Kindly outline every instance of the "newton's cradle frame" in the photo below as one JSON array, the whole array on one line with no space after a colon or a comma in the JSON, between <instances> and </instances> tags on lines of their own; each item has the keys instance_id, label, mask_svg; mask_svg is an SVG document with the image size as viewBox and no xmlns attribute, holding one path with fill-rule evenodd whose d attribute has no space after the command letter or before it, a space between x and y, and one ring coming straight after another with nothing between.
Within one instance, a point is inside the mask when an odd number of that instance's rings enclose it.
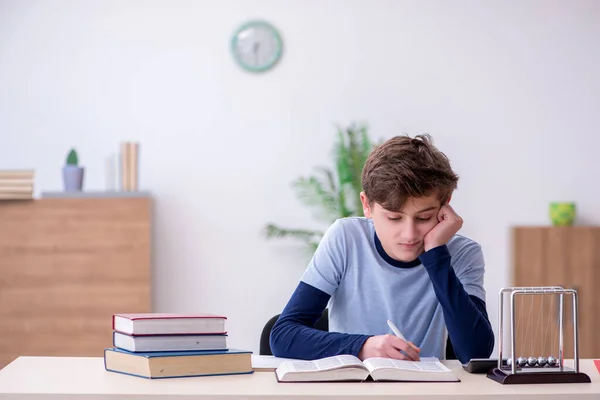
<instances>
[{"instance_id":1,"label":"newton's cradle frame","mask_svg":"<svg viewBox=\"0 0 600 400\"><path fill-rule=\"evenodd\" d=\"M499 350L497 366L488 372L487 377L502 384L532 384L555 383L586 383L591 382L590 377L579 370L578 316L578 295L576 290L555 286L543 286L541 287L510 287L501 289L499 296L499 323L498 344ZM558 295L558 349L557 358L551 355L535 357L532 353L527 357L516 355L516 320L515 305L517 296L547 296L552 295L552 301ZM573 344L574 350L573 369L564 365L564 295L572 296L573 311ZM504 359L504 299L510 295L510 358ZM533 297L531 297L532 304L533 308Z\"/></svg>"}]
</instances>

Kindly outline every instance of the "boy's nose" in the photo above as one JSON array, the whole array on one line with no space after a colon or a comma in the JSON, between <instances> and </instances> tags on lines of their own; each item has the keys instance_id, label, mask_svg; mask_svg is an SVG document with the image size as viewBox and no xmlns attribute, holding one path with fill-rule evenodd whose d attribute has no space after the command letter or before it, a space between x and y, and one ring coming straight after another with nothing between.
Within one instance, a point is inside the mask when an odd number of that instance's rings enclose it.
<instances>
[{"instance_id":1,"label":"boy's nose","mask_svg":"<svg viewBox=\"0 0 600 400\"><path fill-rule=\"evenodd\" d=\"M405 227L402 237L403 237L403 242L408 244L413 243L417 241L417 231L415 226L414 223L409 222Z\"/></svg>"}]
</instances>

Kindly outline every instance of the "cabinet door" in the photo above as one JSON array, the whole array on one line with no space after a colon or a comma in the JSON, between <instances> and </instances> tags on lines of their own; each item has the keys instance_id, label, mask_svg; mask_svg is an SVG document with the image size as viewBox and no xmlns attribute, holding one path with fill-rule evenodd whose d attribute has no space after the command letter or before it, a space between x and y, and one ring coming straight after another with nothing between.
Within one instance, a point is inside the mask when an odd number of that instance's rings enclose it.
<instances>
[{"instance_id":1,"label":"cabinet door","mask_svg":"<svg viewBox=\"0 0 600 400\"><path fill-rule=\"evenodd\" d=\"M600 307L595 307L594 292L597 287L598 274L594 268L598 263L600 236L600 229L592 227L520 227L513 230L514 267L513 286L561 286L567 289L576 289L578 293L579 341L579 358L589 358L598 357L600 349L596 336L596 331L600 317ZM517 356L558 356L559 340L559 312L560 296L519 296L515 308L517 315L516 332ZM574 354L573 304L571 295L565 295L563 313L563 345L565 358L572 358Z\"/></svg>"},{"instance_id":2,"label":"cabinet door","mask_svg":"<svg viewBox=\"0 0 600 400\"><path fill-rule=\"evenodd\" d=\"M600 288L600 274L597 270L600 266L600 228L590 227L580 227L569 230L568 243L569 249L567 259L564 265L565 271L570 287L578 291L579 344L580 358L600 358L600 342L598 334L600 327L600 308L597 304ZM573 318L570 306L566 310L566 317L569 334L571 334Z\"/></svg>"},{"instance_id":3,"label":"cabinet door","mask_svg":"<svg viewBox=\"0 0 600 400\"><path fill-rule=\"evenodd\" d=\"M112 314L122 312L150 312L150 249L151 227L150 198L65 198L61 199L44 199L27 202L1 203L0 208L0 369L18 356L103 356L103 348L112 346Z\"/></svg>"},{"instance_id":4,"label":"cabinet door","mask_svg":"<svg viewBox=\"0 0 600 400\"><path fill-rule=\"evenodd\" d=\"M564 252L561 247L563 231L550 232L543 228L515 228L514 233L514 269L513 286L563 286L565 281L562 264L558 256ZM551 356L558 357L558 333L557 316L559 300L558 296L548 295L518 295L515 304L516 322L515 326L516 356L530 357Z\"/></svg>"}]
</instances>

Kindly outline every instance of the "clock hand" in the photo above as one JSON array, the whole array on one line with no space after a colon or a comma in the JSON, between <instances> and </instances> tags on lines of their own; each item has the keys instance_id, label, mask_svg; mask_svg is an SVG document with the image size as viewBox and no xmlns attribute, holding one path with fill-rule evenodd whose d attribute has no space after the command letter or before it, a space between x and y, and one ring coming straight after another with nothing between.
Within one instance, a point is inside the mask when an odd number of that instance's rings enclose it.
<instances>
[{"instance_id":1,"label":"clock hand","mask_svg":"<svg viewBox=\"0 0 600 400\"><path fill-rule=\"evenodd\" d=\"M253 46L253 50L255 61L256 64L258 57L258 53L260 44L257 41Z\"/></svg>"}]
</instances>

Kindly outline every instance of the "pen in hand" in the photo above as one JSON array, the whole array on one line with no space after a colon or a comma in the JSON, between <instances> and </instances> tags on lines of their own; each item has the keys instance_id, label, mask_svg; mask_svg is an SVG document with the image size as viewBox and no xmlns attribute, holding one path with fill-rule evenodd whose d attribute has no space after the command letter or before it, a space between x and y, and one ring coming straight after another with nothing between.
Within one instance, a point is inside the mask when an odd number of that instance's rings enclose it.
<instances>
[{"instance_id":1,"label":"pen in hand","mask_svg":"<svg viewBox=\"0 0 600 400\"><path fill-rule=\"evenodd\" d=\"M389 319L388 318L387 323L388 325L395 335L396 336L401 339L403 340L409 345L416 350L417 350L416 346L410 342L406 340L406 338L404 336L393 322Z\"/></svg>"}]
</instances>

